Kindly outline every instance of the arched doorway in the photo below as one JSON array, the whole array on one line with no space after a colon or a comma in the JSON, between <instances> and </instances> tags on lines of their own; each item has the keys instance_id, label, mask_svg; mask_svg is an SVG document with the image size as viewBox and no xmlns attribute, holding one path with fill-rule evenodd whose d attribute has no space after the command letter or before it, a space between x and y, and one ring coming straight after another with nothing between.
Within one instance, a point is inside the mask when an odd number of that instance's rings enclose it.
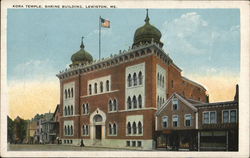
<instances>
[{"instance_id":1,"label":"arched doorway","mask_svg":"<svg viewBox=\"0 0 250 158\"><path fill-rule=\"evenodd\" d=\"M103 120L101 115L97 114L96 114L93 119L95 126L95 130L96 128L95 133L95 139L97 139L101 140L102 138L102 125L101 124Z\"/></svg>"}]
</instances>

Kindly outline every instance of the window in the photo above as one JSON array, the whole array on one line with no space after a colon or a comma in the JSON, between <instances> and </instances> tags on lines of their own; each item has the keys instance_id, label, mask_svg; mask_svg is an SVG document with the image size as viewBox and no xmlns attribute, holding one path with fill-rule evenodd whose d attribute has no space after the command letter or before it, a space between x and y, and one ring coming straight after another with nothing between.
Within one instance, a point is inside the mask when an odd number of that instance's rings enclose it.
<instances>
[{"instance_id":1,"label":"window","mask_svg":"<svg viewBox=\"0 0 250 158\"><path fill-rule=\"evenodd\" d=\"M109 135L112 135L112 126L109 122Z\"/></svg>"},{"instance_id":2,"label":"window","mask_svg":"<svg viewBox=\"0 0 250 158\"><path fill-rule=\"evenodd\" d=\"M70 126L68 124L67 129L67 135L70 135L71 130L70 132Z\"/></svg>"},{"instance_id":3,"label":"window","mask_svg":"<svg viewBox=\"0 0 250 158\"><path fill-rule=\"evenodd\" d=\"M128 77L127 81L128 79L128 87L131 87L132 85L131 73L130 75L129 73Z\"/></svg>"},{"instance_id":4,"label":"window","mask_svg":"<svg viewBox=\"0 0 250 158\"><path fill-rule=\"evenodd\" d=\"M131 106L132 102L131 104L131 99L132 98L128 97L127 102L128 109L129 109L133 108Z\"/></svg>"},{"instance_id":5,"label":"window","mask_svg":"<svg viewBox=\"0 0 250 158\"><path fill-rule=\"evenodd\" d=\"M133 75L133 81L135 87L137 84L137 76L135 72Z\"/></svg>"},{"instance_id":6,"label":"window","mask_svg":"<svg viewBox=\"0 0 250 158\"><path fill-rule=\"evenodd\" d=\"M71 104L71 115L73 115L73 106Z\"/></svg>"},{"instance_id":7,"label":"window","mask_svg":"<svg viewBox=\"0 0 250 158\"><path fill-rule=\"evenodd\" d=\"M89 104L87 103L85 104L83 104L83 114L88 114L89 112Z\"/></svg>"},{"instance_id":8,"label":"window","mask_svg":"<svg viewBox=\"0 0 250 158\"><path fill-rule=\"evenodd\" d=\"M112 103L112 100L109 100L109 111L112 111L112 105L113 107Z\"/></svg>"},{"instance_id":9,"label":"window","mask_svg":"<svg viewBox=\"0 0 250 158\"><path fill-rule=\"evenodd\" d=\"M110 80L107 80L106 83L106 91L109 91L109 86L110 88L109 81Z\"/></svg>"},{"instance_id":10,"label":"window","mask_svg":"<svg viewBox=\"0 0 250 158\"><path fill-rule=\"evenodd\" d=\"M235 123L236 121L236 109L232 109L234 110L223 110L223 123Z\"/></svg>"},{"instance_id":11,"label":"window","mask_svg":"<svg viewBox=\"0 0 250 158\"><path fill-rule=\"evenodd\" d=\"M66 107L64 108L65 116L67 116L67 108Z\"/></svg>"},{"instance_id":12,"label":"window","mask_svg":"<svg viewBox=\"0 0 250 158\"><path fill-rule=\"evenodd\" d=\"M70 89L68 89L68 98L72 97L71 96L70 93Z\"/></svg>"},{"instance_id":13,"label":"window","mask_svg":"<svg viewBox=\"0 0 250 158\"><path fill-rule=\"evenodd\" d=\"M142 134L142 125L140 121L139 120L138 127L138 133L141 134Z\"/></svg>"},{"instance_id":14,"label":"window","mask_svg":"<svg viewBox=\"0 0 250 158\"><path fill-rule=\"evenodd\" d=\"M141 147L142 146L142 142L141 141L137 141L137 147Z\"/></svg>"},{"instance_id":15,"label":"window","mask_svg":"<svg viewBox=\"0 0 250 158\"><path fill-rule=\"evenodd\" d=\"M158 72L157 77L157 84L160 85L160 77Z\"/></svg>"},{"instance_id":16,"label":"window","mask_svg":"<svg viewBox=\"0 0 250 158\"><path fill-rule=\"evenodd\" d=\"M94 116L94 121L97 122L102 122L102 116L98 114Z\"/></svg>"},{"instance_id":17,"label":"window","mask_svg":"<svg viewBox=\"0 0 250 158\"><path fill-rule=\"evenodd\" d=\"M116 111L117 109L117 100L115 98L113 101L113 111Z\"/></svg>"},{"instance_id":18,"label":"window","mask_svg":"<svg viewBox=\"0 0 250 158\"><path fill-rule=\"evenodd\" d=\"M133 108L137 108L137 101L136 96L133 96Z\"/></svg>"},{"instance_id":19,"label":"window","mask_svg":"<svg viewBox=\"0 0 250 158\"><path fill-rule=\"evenodd\" d=\"M160 106L160 100L158 95L157 100L157 104L159 108Z\"/></svg>"},{"instance_id":20,"label":"window","mask_svg":"<svg viewBox=\"0 0 250 158\"><path fill-rule=\"evenodd\" d=\"M94 91L96 95L97 93L97 83L95 83L94 86Z\"/></svg>"},{"instance_id":21,"label":"window","mask_svg":"<svg viewBox=\"0 0 250 158\"><path fill-rule=\"evenodd\" d=\"M83 125L83 130L82 128L83 132L84 137L85 136L89 135L89 126L87 125Z\"/></svg>"},{"instance_id":22,"label":"window","mask_svg":"<svg viewBox=\"0 0 250 158\"><path fill-rule=\"evenodd\" d=\"M92 93L92 87L90 83L89 85L89 95L93 94Z\"/></svg>"},{"instance_id":23,"label":"window","mask_svg":"<svg viewBox=\"0 0 250 158\"><path fill-rule=\"evenodd\" d=\"M138 96L139 108L142 108L142 99L141 95Z\"/></svg>"},{"instance_id":24,"label":"window","mask_svg":"<svg viewBox=\"0 0 250 158\"><path fill-rule=\"evenodd\" d=\"M90 126L86 125L86 135L89 135L89 127Z\"/></svg>"},{"instance_id":25,"label":"window","mask_svg":"<svg viewBox=\"0 0 250 158\"><path fill-rule=\"evenodd\" d=\"M164 76L162 79L162 86L164 89Z\"/></svg>"},{"instance_id":26,"label":"window","mask_svg":"<svg viewBox=\"0 0 250 158\"><path fill-rule=\"evenodd\" d=\"M131 126L130 122L128 122L127 127L127 133L130 134L131 134Z\"/></svg>"},{"instance_id":27,"label":"window","mask_svg":"<svg viewBox=\"0 0 250 158\"><path fill-rule=\"evenodd\" d=\"M189 126L187 127L191 126L191 122L192 118L191 114L186 114L185 117L185 126Z\"/></svg>"},{"instance_id":28,"label":"window","mask_svg":"<svg viewBox=\"0 0 250 158\"><path fill-rule=\"evenodd\" d=\"M70 106L67 107L68 111L67 113L68 113L69 116L71 114L70 110Z\"/></svg>"},{"instance_id":29,"label":"window","mask_svg":"<svg viewBox=\"0 0 250 158\"><path fill-rule=\"evenodd\" d=\"M100 82L100 93L104 92L103 91L103 82Z\"/></svg>"},{"instance_id":30,"label":"window","mask_svg":"<svg viewBox=\"0 0 250 158\"><path fill-rule=\"evenodd\" d=\"M162 75L160 75L159 83L161 87L162 85Z\"/></svg>"},{"instance_id":31,"label":"window","mask_svg":"<svg viewBox=\"0 0 250 158\"><path fill-rule=\"evenodd\" d=\"M211 111L207 112L203 112L203 124L213 124L217 123L216 114L216 112L214 111Z\"/></svg>"},{"instance_id":32,"label":"window","mask_svg":"<svg viewBox=\"0 0 250 158\"><path fill-rule=\"evenodd\" d=\"M223 123L229 123L229 111L223 111Z\"/></svg>"},{"instance_id":33,"label":"window","mask_svg":"<svg viewBox=\"0 0 250 158\"><path fill-rule=\"evenodd\" d=\"M178 110L178 99L177 98L173 98L172 102L173 108L173 110Z\"/></svg>"},{"instance_id":34,"label":"window","mask_svg":"<svg viewBox=\"0 0 250 158\"><path fill-rule=\"evenodd\" d=\"M140 70L139 75L139 85L142 85L143 75L142 77L142 72Z\"/></svg>"},{"instance_id":35,"label":"window","mask_svg":"<svg viewBox=\"0 0 250 158\"><path fill-rule=\"evenodd\" d=\"M136 141L132 141L132 146L135 147L136 145Z\"/></svg>"},{"instance_id":36,"label":"window","mask_svg":"<svg viewBox=\"0 0 250 158\"><path fill-rule=\"evenodd\" d=\"M67 91L66 88L64 94L65 92L65 99L67 99Z\"/></svg>"},{"instance_id":37,"label":"window","mask_svg":"<svg viewBox=\"0 0 250 158\"><path fill-rule=\"evenodd\" d=\"M73 135L73 126L71 124L70 130L70 134Z\"/></svg>"},{"instance_id":38,"label":"window","mask_svg":"<svg viewBox=\"0 0 250 158\"><path fill-rule=\"evenodd\" d=\"M132 126L133 130L133 134L136 134L137 132L136 130L137 126L136 128L136 123L134 121Z\"/></svg>"},{"instance_id":39,"label":"window","mask_svg":"<svg viewBox=\"0 0 250 158\"><path fill-rule=\"evenodd\" d=\"M116 135L117 134L117 130L116 123L114 123L113 126L113 135Z\"/></svg>"},{"instance_id":40,"label":"window","mask_svg":"<svg viewBox=\"0 0 250 158\"><path fill-rule=\"evenodd\" d=\"M73 92L73 88L71 88L71 97L75 96L74 95Z\"/></svg>"},{"instance_id":41,"label":"window","mask_svg":"<svg viewBox=\"0 0 250 158\"><path fill-rule=\"evenodd\" d=\"M230 121L231 123L235 123L237 119L236 118L236 110L230 110Z\"/></svg>"},{"instance_id":42,"label":"window","mask_svg":"<svg viewBox=\"0 0 250 158\"><path fill-rule=\"evenodd\" d=\"M64 132L66 136L67 134L67 128L68 127L64 126Z\"/></svg>"},{"instance_id":43,"label":"window","mask_svg":"<svg viewBox=\"0 0 250 158\"><path fill-rule=\"evenodd\" d=\"M173 115L173 119L172 117L173 121L173 127L178 127L178 115Z\"/></svg>"},{"instance_id":44,"label":"window","mask_svg":"<svg viewBox=\"0 0 250 158\"><path fill-rule=\"evenodd\" d=\"M174 88L174 82L175 81L171 80L171 88Z\"/></svg>"},{"instance_id":45,"label":"window","mask_svg":"<svg viewBox=\"0 0 250 158\"><path fill-rule=\"evenodd\" d=\"M163 128L167 128L168 126L168 116L163 116L162 121L162 126Z\"/></svg>"},{"instance_id":46,"label":"window","mask_svg":"<svg viewBox=\"0 0 250 158\"><path fill-rule=\"evenodd\" d=\"M128 146L130 146L130 141L126 141L126 146L130 147Z\"/></svg>"}]
</instances>

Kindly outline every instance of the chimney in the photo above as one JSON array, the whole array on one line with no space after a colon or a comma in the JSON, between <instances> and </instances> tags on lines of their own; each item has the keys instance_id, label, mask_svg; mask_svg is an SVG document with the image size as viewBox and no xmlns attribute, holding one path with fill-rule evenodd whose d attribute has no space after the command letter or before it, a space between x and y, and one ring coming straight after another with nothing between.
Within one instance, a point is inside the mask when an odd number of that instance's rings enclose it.
<instances>
[{"instance_id":1,"label":"chimney","mask_svg":"<svg viewBox=\"0 0 250 158\"><path fill-rule=\"evenodd\" d=\"M206 103L209 103L209 95L207 93L206 98Z\"/></svg>"},{"instance_id":2,"label":"chimney","mask_svg":"<svg viewBox=\"0 0 250 158\"><path fill-rule=\"evenodd\" d=\"M234 98L234 101L238 101L239 97L239 86L240 85L236 84L236 90Z\"/></svg>"}]
</instances>

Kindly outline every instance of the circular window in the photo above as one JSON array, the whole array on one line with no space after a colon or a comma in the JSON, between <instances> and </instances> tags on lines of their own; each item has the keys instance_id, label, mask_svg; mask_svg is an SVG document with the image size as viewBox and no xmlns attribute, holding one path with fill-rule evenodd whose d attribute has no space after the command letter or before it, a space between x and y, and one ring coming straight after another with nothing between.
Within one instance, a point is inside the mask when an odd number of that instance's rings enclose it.
<instances>
[{"instance_id":1,"label":"circular window","mask_svg":"<svg viewBox=\"0 0 250 158\"><path fill-rule=\"evenodd\" d=\"M102 116L100 115L95 115L94 118L94 122L102 122Z\"/></svg>"}]
</instances>

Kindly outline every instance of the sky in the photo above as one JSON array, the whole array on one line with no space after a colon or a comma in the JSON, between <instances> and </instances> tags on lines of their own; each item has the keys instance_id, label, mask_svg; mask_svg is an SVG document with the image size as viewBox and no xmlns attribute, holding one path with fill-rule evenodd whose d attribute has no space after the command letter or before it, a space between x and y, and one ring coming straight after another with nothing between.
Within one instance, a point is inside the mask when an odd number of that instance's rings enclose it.
<instances>
[{"instance_id":1,"label":"sky","mask_svg":"<svg viewBox=\"0 0 250 158\"><path fill-rule=\"evenodd\" d=\"M55 75L60 71L66 69L71 62L71 55L78 51L80 48L81 37L84 36L84 41L85 49L92 55L94 59L98 59L99 24L98 20L100 16L111 21L111 28L102 28L101 45L102 52L101 57L107 58L112 54L118 54L120 50L126 50L132 45L134 33L137 28L143 25L146 13L145 9L8 9L7 20L7 74L9 101L9 114L13 119L18 115L26 119L32 118L37 113L54 112L56 106L59 102L59 81ZM235 85L239 82L240 64L240 13L239 9L149 9L150 23L159 29L162 34L161 40L164 44L164 50L183 71L182 74L188 78L202 84L208 91L211 102L232 100L235 92Z\"/></svg>"}]
</instances>

